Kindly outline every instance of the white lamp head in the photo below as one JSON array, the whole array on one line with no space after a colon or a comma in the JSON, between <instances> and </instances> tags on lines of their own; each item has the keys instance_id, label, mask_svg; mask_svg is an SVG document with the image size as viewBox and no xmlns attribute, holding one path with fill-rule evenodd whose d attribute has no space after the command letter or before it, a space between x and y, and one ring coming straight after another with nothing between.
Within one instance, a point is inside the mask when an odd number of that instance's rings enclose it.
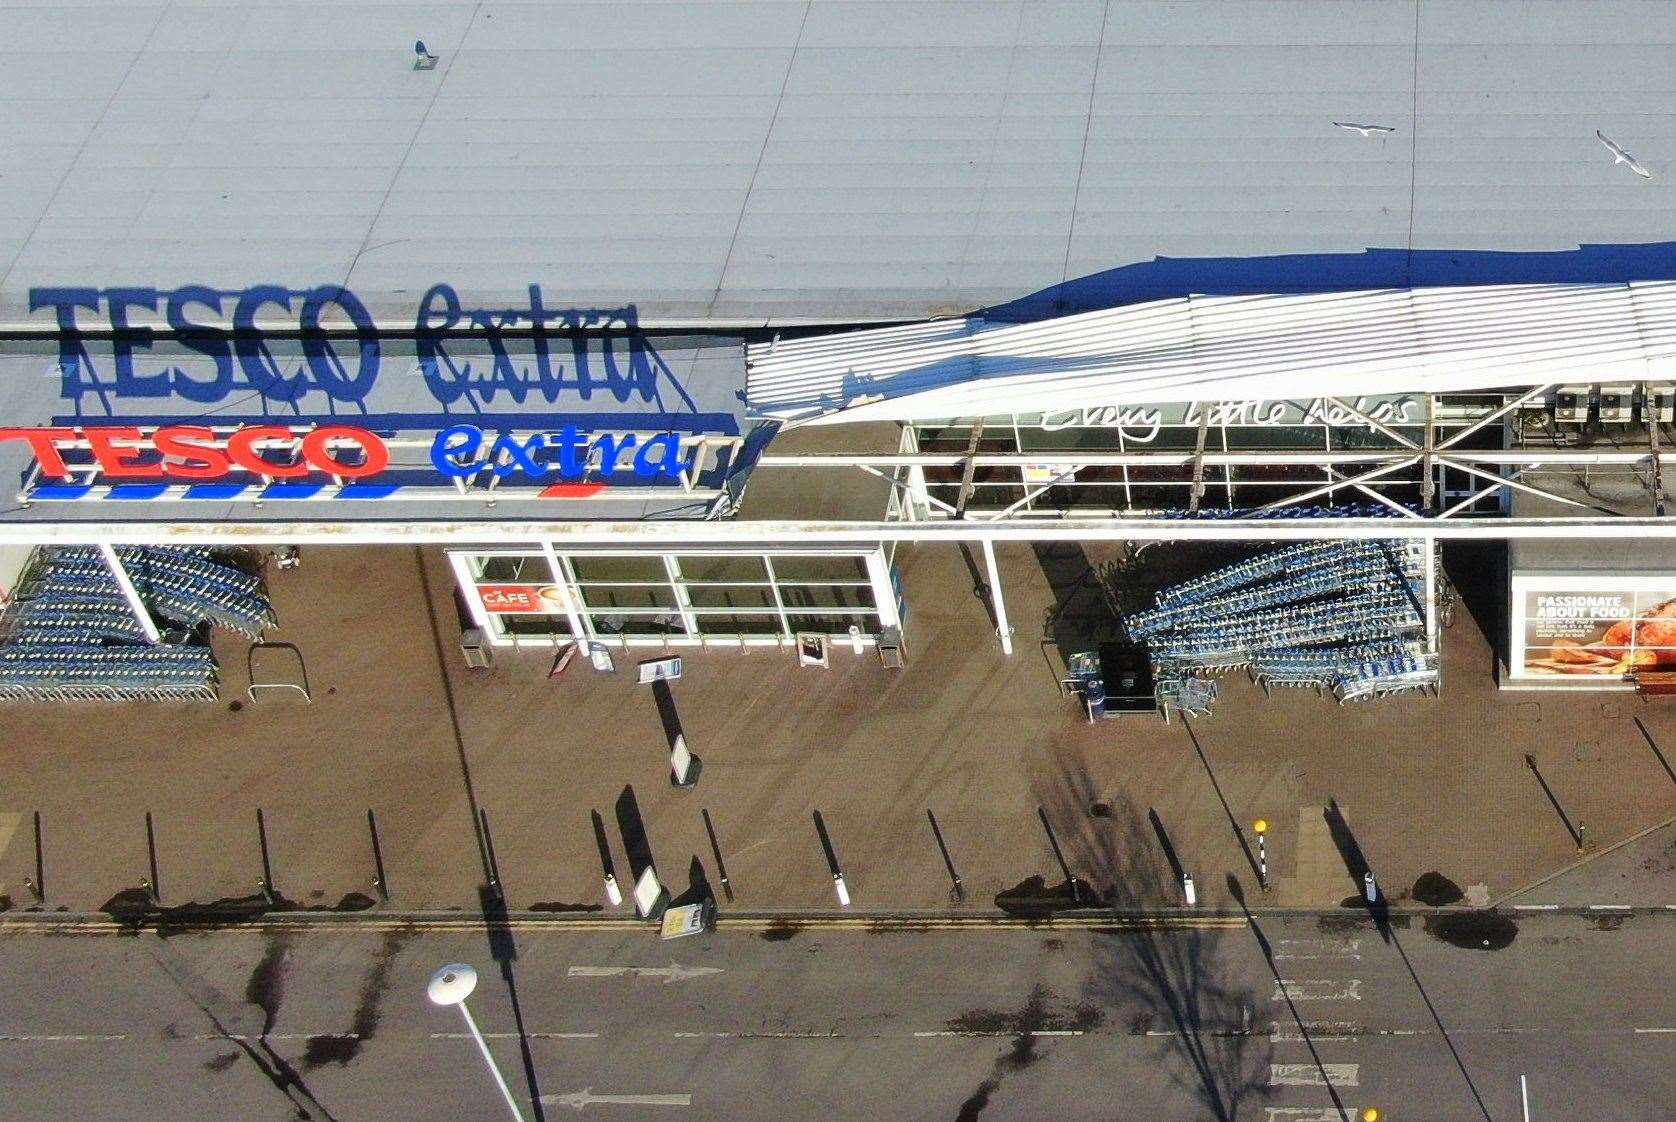
<instances>
[{"instance_id":1,"label":"white lamp head","mask_svg":"<svg viewBox=\"0 0 1676 1122\"><path fill-rule=\"evenodd\" d=\"M457 963L442 966L431 977L427 986L427 996L436 1005L458 1005L464 1002L474 990L478 979L477 971L470 964Z\"/></svg>"}]
</instances>

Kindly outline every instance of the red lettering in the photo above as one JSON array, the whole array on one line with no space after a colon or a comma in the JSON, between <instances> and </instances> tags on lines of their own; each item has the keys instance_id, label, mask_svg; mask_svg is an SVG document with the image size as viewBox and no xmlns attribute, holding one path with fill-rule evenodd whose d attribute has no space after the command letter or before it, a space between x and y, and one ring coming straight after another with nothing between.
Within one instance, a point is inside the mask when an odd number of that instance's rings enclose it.
<instances>
[{"instance_id":1,"label":"red lettering","mask_svg":"<svg viewBox=\"0 0 1676 1122\"><path fill-rule=\"evenodd\" d=\"M266 459L254 447L255 442L262 440L295 440L295 435L287 428L273 424L240 429L229 437L226 448L228 457L234 465L256 474L277 478L298 478L308 475L309 466L300 460L291 464L282 464Z\"/></svg>"},{"instance_id":2,"label":"red lettering","mask_svg":"<svg viewBox=\"0 0 1676 1122\"><path fill-rule=\"evenodd\" d=\"M149 450L129 444L119 444L118 441L139 441L143 439L137 427L86 427L82 431L103 476L114 478L157 478L163 475L162 464L156 460L144 461L137 458Z\"/></svg>"},{"instance_id":3,"label":"red lettering","mask_svg":"<svg viewBox=\"0 0 1676 1122\"><path fill-rule=\"evenodd\" d=\"M28 442L33 454L45 475L66 479L70 477L70 472L54 442L75 440L75 430L68 428L0 428L0 440L22 439Z\"/></svg>"},{"instance_id":4,"label":"red lettering","mask_svg":"<svg viewBox=\"0 0 1676 1122\"><path fill-rule=\"evenodd\" d=\"M361 478L378 474L387 468L390 459L387 447L377 435L362 429L343 425L326 425L309 432L302 440L302 451L304 459L315 468L330 474L351 478ZM329 446L330 441L353 441L362 451L361 463L347 463L335 457Z\"/></svg>"},{"instance_id":5,"label":"red lettering","mask_svg":"<svg viewBox=\"0 0 1676 1122\"><path fill-rule=\"evenodd\" d=\"M215 445L215 436L209 428L183 425L159 428L154 435L155 447L166 457L175 457L173 461L165 459L162 465L163 474L172 478L196 480L216 479L225 476L231 467L227 453Z\"/></svg>"}]
</instances>

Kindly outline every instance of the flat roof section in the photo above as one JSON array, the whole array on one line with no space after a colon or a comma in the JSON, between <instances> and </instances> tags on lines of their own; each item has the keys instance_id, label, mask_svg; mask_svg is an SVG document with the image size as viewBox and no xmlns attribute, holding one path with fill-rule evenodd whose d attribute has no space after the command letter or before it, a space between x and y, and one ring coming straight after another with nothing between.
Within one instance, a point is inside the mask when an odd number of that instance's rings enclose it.
<instances>
[{"instance_id":1,"label":"flat roof section","mask_svg":"<svg viewBox=\"0 0 1676 1122\"><path fill-rule=\"evenodd\" d=\"M1060 0L519 3L505 0L314 4L283 0L202 5L44 1L0 10L0 326L51 326L51 311L30 314L30 291L50 287L348 286L384 324L412 323L421 294L445 282L472 308L520 305L535 283L553 306L635 308L643 325L916 319L1004 304L1031 316L1189 293L1552 280L1620 280L1676 276L1676 29L1662 0L1553 4L1499 0L1364 4ZM1653 178L1614 163L1597 130L1635 154ZM439 57L434 70L414 70L416 38ZM1364 135L1334 123L1387 127Z\"/></svg>"}]
</instances>

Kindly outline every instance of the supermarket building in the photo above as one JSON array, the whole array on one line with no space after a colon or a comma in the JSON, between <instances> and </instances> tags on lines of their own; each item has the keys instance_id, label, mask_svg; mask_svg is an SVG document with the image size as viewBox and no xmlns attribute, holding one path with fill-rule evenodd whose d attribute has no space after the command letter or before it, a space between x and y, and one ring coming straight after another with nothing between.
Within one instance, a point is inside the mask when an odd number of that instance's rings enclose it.
<instances>
[{"instance_id":1,"label":"supermarket building","mask_svg":"<svg viewBox=\"0 0 1676 1122\"><path fill-rule=\"evenodd\" d=\"M899 549L973 547L990 591L999 649L1013 649L995 543L1368 540L1512 539L1505 684L1626 685L1625 660L1603 657L1598 673L1553 671L1555 641L1600 646L1593 629L1638 621L1676 596L1666 503L1676 362L1675 207L1652 118L1676 101L1654 81L1630 110L1586 79L1596 54L1637 55L1627 74L1668 74L1675 52L1625 3L1537 25L1509 4L1370 9L1353 36L1308 4L1272 14L1280 32L1256 34L1245 5L1047 4L816 4L409 6L166 11L139 5L106 18L49 6L12 30L19 56L0 90L18 189L0 220L0 476L10 494L0 526L15 580L33 548L67 543L428 544L446 548L471 616L493 642L660 648L795 644L799 634L912 650L912 600L895 563ZM1654 178L1632 176L1599 148L1597 127L1639 150ZM659 82L626 90L607 79L626 58ZM419 69L406 44L419 34L439 61ZM1392 129L1367 136L1336 126L1348 118Z\"/></svg>"}]
</instances>

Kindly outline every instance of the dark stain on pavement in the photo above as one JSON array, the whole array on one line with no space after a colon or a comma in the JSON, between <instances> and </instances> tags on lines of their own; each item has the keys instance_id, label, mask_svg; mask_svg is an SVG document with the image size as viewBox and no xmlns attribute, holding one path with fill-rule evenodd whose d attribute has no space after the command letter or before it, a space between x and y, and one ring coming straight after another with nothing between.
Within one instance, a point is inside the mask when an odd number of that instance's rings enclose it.
<instances>
[{"instance_id":1,"label":"dark stain on pavement","mask_svg":"<svg viewBox=\"0 0 1676 1122\"><path fill-rule=\"evenodd\" d=\"M349 892L341 898L332 910L340 913L364 911L372 908L375 904L374 898L359 892Z\"/></svg>"},{"instance_id":2,"label":"dark stain on pavement","mask_svg":"<svg viewBox=\"0 0 1676 1122\"><path fill-rule=\"evenodd\" d=\"M388 988L390 970L401 949L415 934L411 928L385 931L373 964L364 978L359 991L357 1004L348 1033L315 1035L308 1038L303 1059L304 1069L308 1071L332 1062L345 1067L376 1034L381 1018L381 1001Z\"/></svg>"},{"instance_id":3,"label":"dark stain on pavement","mask_svg":"<svg viewBox=\"0 0 1676 1122\"><path fill-rule=\"evenodd\" d=\"M1410 896L1415 900L1433 907L1440 907L1458 903L1465 895L1460 886L1448 878L1437 872L1428 872L1420 876L1413 885Z\"/></svg>"},{"instance_id":4,"label":"dark stain on pavement","mask_svg":"<svg viewBox=\"0 0 1676 1122\"><path fill-rule=\"evenodd\" d=\"M240 1054L238 1051L220 1053L206 1061L202 1065L206 1070L217 1073L224 1071L234 1063L235 1063Z\"/></svg>"},{"instance_id":5,"label":"dark stain on pavement","mask_svg":"<svg viewBox=\"0 0 1676 1122\"><path fill-rule=\"evenodd\" d=\"M803 924L778 919L770 922L761 933L759 937L765 941L773 942L790 940L802 932Z\"/></svg>"},{"instance_id":6,"label":"dark stain on pavement","mask_svg":"<svg viewBox=\"0 0 1676 1122\"><path fill-rule=\"evenodd\" d=\"M1029 918L1046 918L1056 912L1078 907L1068 882L1049 886L1042 875L1035 875L1000 893L994 899L995 906L1010 916Z\"/></svg>"},{"instance_id":7,"label":"dark stain on pavement","mask_svg":"<svg viewBox=\"0 0 1676 1122\"><path fill-rule=\"evenodd\" d=\"M1007 1075L1027 1068L1043 1057L1037 1052L1038 1032L1071 1029L1086 1029L1098 1026L1104 1015L1094 1006L1083 1004L1070 1007L1068 1013L1053 1013L1049 1007L1049 993L1039 985L1032 990L1024 1006L1016 1011L972 1010L948 1022L949 1029L959 1032L1016 1034L1010 1048L995 1061L990 1072L961 1105L955 1122L976 1122Z\"/></svg>"},{"instance_id":8,"label":"dark stain on pavement","mask_svg":"<svg viewBox=\"0 0 1676 1122\"><path fill-rule=\"evenodd\" d=\"M1518 932L1517 926L1509 917L1493 911L1473 911L1430 916L1425 918L1425 931L1433 937L1457 947L1474 950L1501 950L1512 944Z\"/></svg>"},{"instance_id":9,"label":"dark stain on pavement","mask_svg":"<svg viewBox=\"0 0 1676 1122\"><path fill-rule=\"evenodd\" d=\"M571 903L559 901L531 903L529 910L533 912L556 913L586 913L599 912L603 910L603 906L599 904Z\"/></svg>"},{"instance_id":10,"label":"dark stain on pavement","mask_svg":"<svg viewBox=\"0 0 1676 1122\"><path fill-rule=\"evenodd\" d=\"M160 907L145 888L130 888L118 892L97 909L120 925L124 934L135 934L147 929L164 938L187 930L254 923L271 914L303 912L357 912L372 908L376 901L361 892L349 892L330 908L306 907L277 894L272 897L259 893L247 896L222 898L204 903L194 901L168 907Z\"/></svg>"},{"instance_id":11,"label":"dark stain on pavement","mask_svg":"<svg viewBox=\"0 0 1676 1122\"><path fill-rule=\"evenodd\" d=\"M1592 915L1590 918L1592 925L1596 930L1605 931L1616 931L1621 929L1627 916L1621 914Z\"/></svg>"},{"instance_id":12,"label":"dark stain on pavement","mask_svg":"<svg viewBox=\"0 0 1676 1122\"><path fill-rule=\"evenodd\" d=\"M290 939L289 933L274 932L267 935L263 956L255 966L246 984L245 1001L262 1009L265 1017L261 1035L266 1036L272 1029L281 1005Z\"/></svg>"},{"instance_id":13,"label":"dark stain on pavement","mask_svg":"<svg viewBox=\"0 0 1676 1122\"><path fill-rule=\"evenodd\" d=\"M1113 809L1109 802L1098 801L1091 804L1089 810L1090 816L1097 818L1111 818L1113 815Z\"/></svg>"}]
</instances>

